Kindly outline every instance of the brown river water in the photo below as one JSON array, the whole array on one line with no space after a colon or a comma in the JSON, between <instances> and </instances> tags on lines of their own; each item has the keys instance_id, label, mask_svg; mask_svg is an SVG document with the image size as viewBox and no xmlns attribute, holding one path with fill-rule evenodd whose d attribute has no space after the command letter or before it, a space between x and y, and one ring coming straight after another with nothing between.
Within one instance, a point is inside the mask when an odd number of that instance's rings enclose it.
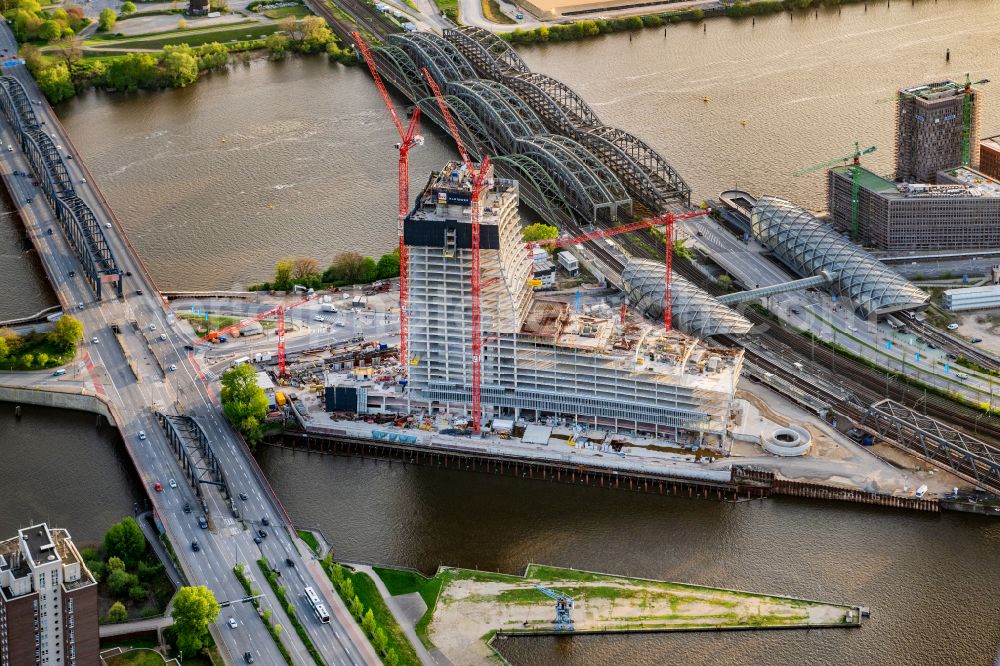
<instances>
[{"instance_id":1,"label":"brown river water","mask_svg":"<svg viewBox=\"0 0 1000 666\"><path fill-rule=\"evenodd\" d=\"M433 569L440 563L517 572L531 561L866 605L873 615L861 630L783 631L507 640L501 649L514 664L991 664L1000 642L1000 521L950 514L936 516L788 499L736 505L675 499L267 449L261 462L296 522L324 529L340 557ZM310 254L324 261L345 248L376 254L391 248L395 234L394 140L375 89L361 71L310 59L236 67L181 91L117 96L90 93L61 107L60 115L163 289L228 288L267 278L274 260L287 254ZM824 208L822 176L794 178L793 170L846 153L854 139L880 147L867 163L878 172L890 170L893 104L877 102L901 86L947 77L1000 78L999 2L927 0L802 14L710 22L639 33L521 50L530 66L565 81L587 99L606 123L627 128L652 143L675 165L702 199L731 186L786 196L815 209ZM93 417L53 412L14 423L11 406L0 404L0 454L21 466L4 475L5 509L0 511L2 535L31 519L44 518L95 539L111 521L130 511L137 491L122 464L116 436L95 429ZM28 314L48 303L31 297L42 284L9 214L0 217L0 269L13 296L0 298L0 317ZM426 127L427 144L411 156L414 188L453 152L440 134ZM1000 95L984 89L983 134L1000 133ZM76 478L77 501L62 502L63 478Z\"/></svg>"}]
</instances>

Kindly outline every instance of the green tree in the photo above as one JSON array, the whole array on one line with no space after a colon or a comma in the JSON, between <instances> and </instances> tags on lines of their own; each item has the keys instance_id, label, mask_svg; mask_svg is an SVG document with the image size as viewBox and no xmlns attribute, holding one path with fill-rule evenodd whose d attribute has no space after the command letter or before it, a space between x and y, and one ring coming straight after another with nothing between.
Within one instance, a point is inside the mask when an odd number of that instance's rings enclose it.
<instances>
[{"instance_id":1,"label":"green tree","mask_svg":"<svg viewBox=\"0 0 1000 666\"><path fill-rule=\"evenodd\" d=\"M363 617L361 624L363 629L370 635L373 635L375 630L377 627L373 612L370 608L369 608Z\"/></svg>"},{"instance_id":2,"label":"green tree","mask_svg":"<svg viewBox=\"0 0 1000 666\"><path fill-rule=\"evenodd\" d=\"M229 51L227 47L217 41L204 45L197 50L198 66L200 70L209 70L221 68L228 64L229 60Z\"/></svg>"},{"instance_id":3,"label":"green tree","mask_svg":"<svg viewBox=\"0 0 1000 666\"><path fill-rule=\"evenodd\" d=\"M109 609L107 616L108 621L112 623L122 623L128 621L128 616L126 608L120 601L115 601Z\"/></svg>"},{"instance_id":4,"label":"green tree","mask_svg":"<svg viewBox=\"0 0 1000 666\"><path fill-rule=\"evenodd\" d=\"M399 251L397 247L393 252L382 255L379 260L377 266L377 279L386 279L400 276L400 270Z\"/></svg>"},{"instance_id":5,"label":"green tree","mask_svg":"<svg viewBox=\"0 0 1000 666\"><path fill-rule=\"evenodd\" d=\"M398 654L396 653L395 649L389 649L386 653L383 662L384 666L398 666L399 660Z\"/></svg>"},{"instance_id":6,"label":"green tree","mask_svg":"<svg viewBox=\"0 0 1000 666\"><path fill-rule=\"evenodd\" d=\"M53 331L49 334L49 338L52 343L67 351L73 348L83 337L83 326L81 322L73 317L68 315L64 315L56 321Z\"/></svg>"},{"instance_id":7,"label":"green tree","mask_svg":"<svg viewBox=\"0 0 1000 666\"><path fill-rule=\"evenodd\" d=\"M140 602L144 600L149 596L146 588L143 585L139 584L138 585L134 585L129 588L128 593L130 600L134 602Z\"/></svg>"},{"instance_id":8,"label":"green tree","mask_svg":"<svg viewBox=\"0 0 1000 666\"><path fill-rule=\"evenodd\" d=\"M198 652L203 646L208 635L208 626L216 620L220 611L220 607L216 600L212 591L203 585L196 587L182 587L174 598L172 615L177 638L177 647L182 653L191 656Z\"/></svg>"},{"instance_id":9,"label":"green tree","mask_svg":"<svg viewBox=\"0 0 1000 666\"><path fill-rule=\"evenodd\" d=\"M324 19L318 16L308 16L302 19L301 24L302 40L300 48L303 53L317 53L326 49L327 45L333 41L333 34Z\"/></svg>"},{"instance_id":10,"label":"green tree","mask_svg":"<svg viewBox=\"0 0 1000 666\"><path fill-rule=\"evenodd\" d=\"M121 558L115 556L111 556L107 561L106 565L109 572L114 571L125 571L125 565Z\"/></svg>"},{"instance_id":11,"label":"green tree","mask_svg":"<svg viewBox=\"0 0 1000 666\"><path fill-rule=\"evenodd\" d=\"M377 265L375 261L372 257L367 256L362 260L360 279L360 283L369 283L374 281L377 279L378 271Z\"/></svg>"},{"instance_id":12,"label":"green tree","mask_svg":"<svg viewBox=\"0 0 1000 666\"><path fill-rule=\"evenodd\" d=\"M190 46L183 44L179 45L166 45L163 50L164 54L161 60L164 79L171 87L183 87L196 81L198 77L198 62Z\"/></svg>"},{"instance_id":13,"label":"green tree","mask_svg":"<svg viewBox=\"0 0 1000 666\"><path fill-rule=\"evenodd\" d=\"M289 40L285 34L278 32L273 32L265 41L265 47L268 51L271 59L277 60L283 58L286 54L288 48Z\"/></svg>"},{"instance_id":14,"label":"green tree","mask_svg":"<svg viewBox=\"0 0 1000 666\"><path fill-rule=\"evenodd\" d=\"M268 608L263 611L262 616L264 622L269 625L272 618L273 612L271 608Z\"/></svg>"},{"instance_id":15,"label":"green tree","mask_svg":"<svg viewBox=\"0 0 1000 666\"><path fill-rule=\"evenodd\" d=\"M111 593L116 597L125 595L129 589L138 583L138 577L121 569L111 570L106 577L106 583Z\"/></svg>"},{"instance_id":16,"label":"green tree","mask_svg":"<svg viewBox=\"0 0 1000 666\"><path fill-rule=\"evenodd\" d=\"M522 229L522 235L525 242L534 242L554 239L558 237L558 228L553 226L542 223L534 223Z\"/></svg>"},{"instance_id":17,"label":"green tree","mask_svg":"<svg viewBox=\"0 0 1000 666\"><path fill-rule=\"evenodd\" d=\"M114 28L117 18L113 9L107 7L101 11L99 15L99 29L103 31L109 31Z\"/></svg>"},{"instance_id":18,"label":"green tree","mask_svg":"<svg viewBox=\"0 0 1000 666\"><path fill-rule=\"evenodd\" d=\"M721 274L716 280L717 284L722 288L728 291L732 290L733 286L733 281L732 277L727 274Z\"/></svg>"},{"instance_id":19,"label":"green tree","mask_svg":"<svg viewBox=\"0 0 1000 666\"><path fill-rule=\"evenodd\" d=\"M42 352L37 355L36 360L38 367L43 368L47 367L50 360L50 358L47 353Z\"/></svg>"},{"instance_id":20,"label":"green tree","mask_svg":"<svg viewBox=\"0 0 1000 666\"><path fill-rule=\"evenodd\" d=\"M360 620L364 612L364 607L362 603L358 597L354 596L351 602L350 607L350 611L355 618L355 619Z\"/></svg>"},{"instance_id":21,"label":"green tree","mask_svg":"<svg viewBox=\"0 0 1000 666\"><path fill-rule=\"evenodd\" d=\"M31 368L34 362L34 355L31 353L26 353L21 356L21 364L26 368Z\"/></svg>"},{"instance_id":22,"label":"green tree","mask_svg":"<svg viewBox=\"0 0 1000 666\"><path fill-rule=\"evenodd\" d=\"M331 568L331 577L335 585L340 588L344 579L344 572L343 567L338 563L334 563Z\"/></svg>"},{"instance_id":23,"label":"green tree","mask_svg":"<svg viewBox=\"0 0 1000 666\"><path fill-rule=\"evenodd\" d=\"M224 372L221 378L222 389L221 398L224 412L231 423L235 425L251 444L255 444L261 437L260 426L266 416L268 403L264 390L257 386L254 366L247 364L241 364Z\"/></svg>"},{"instance_id":24,"label":"green tree","mask_svg":"<svg viewBox=\"0 0 1000 666\"><path fill-rule=\"evenodd\" d=\"M346 598L351 598L355 596L355 592L353 582L350 578L345 577L341 586L341 591Z\"/></svg>"},{"instance_id":25,"label":"green tree","mask_svg":"<svg viewBox=\"0 0 1000 666\"><path fill-rule=\"evenodd\" d=\"M104 552L107 557L119 557L129 569L136 567L146 548L146 540L134 518L128 516L118 523L109 528L104 537Z\"/></svg>"},{"instance_id":26,"label":"green tree","mask_svg":"<svg viewBox=\"0 0 1000 666\"><path fill-rule=\"evenodd\" d=\"M41 91L51 103L57 103L74 96L76 92L75 86L73 85L68 67L62 63L56 63L42 69L35 76L36 80Z\"/></svg>"},{"instance_id":27,"label":"green tree","mask_svg":"<svg viewBox=\"0 0 1000 666\"><path fill-rule=\"evenodd\" d=\"M388 644L388 638L383 628L379 627L375 627L372 638L372 642L377 651L384 654Z\"/></svg>"},{"instance_id":28,"label":"green tree","mask_svg":"<svg viewBox=\"0 0 1000 666\"><path fill-rule=\"evenodd\" d=\"M128 14L136 12L137 8L135 4L129 0L126 0L122 5L120 9L120 14Z\"/></svg>"},{"instance_id":29,"label":"green tree","mask_svg":"<svg viewBox=\"0 0 1000 666\"><path fill-rule=\"evenodd\" d=\"M275 624L273 628L276 635L280 635L283 630L283 626L279 624Z\"/></svg>"},{"instance_id":30,"label":"green tree","mask_svg":"<svg viewBox=\"0 0 1000 666\"><path fill-rule=\"evenodd\" d=\"M38 27L38 37L46 41L51 41L60 37L62 33L62 26L57 21L49 19L51 20L46 20Z\"/></svg>"},{"instance_id":31,"label":"green tree","mask_svg":"<svg viewBox=\"0 0 1000 666\"><path fill-rule=\"evenodd\" d=\"M277 261L275 265L275 275L273 283L275 289L281 291L286 291L292 288L292 272L294 264L294 259L290 257L285 257Z\"/></svg>"}]
</instances>

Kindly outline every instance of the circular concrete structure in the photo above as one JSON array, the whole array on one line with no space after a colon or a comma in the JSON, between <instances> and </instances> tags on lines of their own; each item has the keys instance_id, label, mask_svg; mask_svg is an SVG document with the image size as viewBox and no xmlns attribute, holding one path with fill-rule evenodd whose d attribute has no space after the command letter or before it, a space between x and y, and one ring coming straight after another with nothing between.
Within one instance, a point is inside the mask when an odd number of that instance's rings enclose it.
<instances>
[{"instance_id":1,"label":"circular concrete structure","mask_svg":"<svg viewBox=\"0 0 1000 666\"><path fill-rule=\"evenodd\" d=\"M769 436L761 436L762 447L768 452L778 456L787 457L801 456L807 453L811 447L811 434L805 429L799 426L792 425L775 429Z\"/></svg>"}]
</instances>

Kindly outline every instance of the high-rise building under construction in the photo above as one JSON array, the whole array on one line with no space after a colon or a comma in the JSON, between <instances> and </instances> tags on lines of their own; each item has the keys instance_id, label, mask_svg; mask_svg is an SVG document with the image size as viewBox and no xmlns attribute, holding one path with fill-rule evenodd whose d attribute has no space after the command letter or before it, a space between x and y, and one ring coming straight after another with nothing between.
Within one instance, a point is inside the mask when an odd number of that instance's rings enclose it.
<instances>
[{"instance_id":1,"label":"high-rise building under construction","mask_svg":"<svg viewBox=\"0 0 1000 666\"><path fill-rule=\"evenodd\" d=\"M952 81L942 81L899 90L897 104L895 179L912 182L933 183L938 171L964 164L976 168L979 161L979 93L970 86L967 93L965 85Z\"/></svg>"},{"instance_id":2,"label":"high-rise building under construction","mask_svg":"<svg viewBox=\"0 0 1000 666\"><path fill-rule=\"evenodd\" d=\"M535 295L531 284L533 260L522 238L517 181L495 178L491 172L481 197L480 241L481 255L482 387L483 423L494 417L556 418L589 425L670 435L721 436L726 432L742 361L741 350L712 348L678 330L669 332L638 317L625 321L607 305L576 313L570 303ZM469 175L462 165L454 161L433 174L404 223L404 240L409 250L409 397L446 412L466 412L471 401L472 369L471 320L471 187Z\"/></svg>"}]
</instances>

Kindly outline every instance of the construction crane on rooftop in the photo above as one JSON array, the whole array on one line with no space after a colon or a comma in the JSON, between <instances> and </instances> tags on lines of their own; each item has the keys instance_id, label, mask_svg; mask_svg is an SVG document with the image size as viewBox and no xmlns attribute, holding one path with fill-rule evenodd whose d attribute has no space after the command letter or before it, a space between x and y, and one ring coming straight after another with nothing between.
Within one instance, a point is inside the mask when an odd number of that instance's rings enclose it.
<instances>
[{"instance_id":1,"label":"construction crane on rooftop","mask_svg":"<svg viewBox=\"0 0 1000 666\"><path fill-rule=\"evenodd\" d=\"M409 277L408 249L404 241L404 221L409 209L409 165L408 158L409 150L415 146L423 145L424 139L419 133L420 108L415 107L408 125L404 128L387 90L379 74L368 45L358 33L354 31L353 35L361 53L372 75L400 139L394 146L399 153L398 168L398 240L399 244L400 360L404 372L408 371L408 315Z\"/></svg>"},{"instance_id":2,"label":"construction crane on rooftop","mask_svg":"<svg viewBox=\"0 0 1000 666\"><path fill-rule=\"evenodd\" d=\"M482 338L480 292L481 288L480 241L480 216L481 212L480 197L483 187L487 182L490 164L490 157L484 154L477 170L466 150L455 122L445 101L440 87L427 70L423 67L423 73L429 84L442 114L454 139L472 184L471 199L471 298L472 302L471 325L472 350L472 429L474 434L480 434L481 424Z\"/></svg>"},{"instance_id":3,"label":"construction crane on rooftop","mask_svg":"<svg viewBox=\"0 0 1000 666\"><path fill-rule=\"evenodd\" d=\"M962 140L962 165L969 166L971 161L972 103L972 86L990 83L990 79L983 79L973 82L968 73L966 73L963 91L963 117Z\"/></svg>"},{"instance_id":4,"label":"construction crane on rooftop","mask_svg":"<svg viewBox=\"0 0 1000 666\"><path fill-rule=\"evenodd\" d=\"M672 330L672 264L674 229L674 223L678 221L707 215L712 212L710 207L697 211L679 214L669 213L626 224L594 231L575 236L567 236L549 240L527 242L525 246L530 252L541 246L556 248L607 238L626 233L656 226L664 226L665 244L666 244L665 259L666 268L665 272L663 314L664 328L668 331Z\"/></svg>"},{"instance_id":5,"label":"construction crane on rooftop","mask_svg":"<svg viewBox=\"0 0 1000 666\"><path fill-rule=\"evenodd\" d=\"M852 185L851 210L851 239L856 242L858 238L859 219L860 183L859 179L861 168L860 157L874 152L878 149L875 145L861 150L859 142L855 142L853 153L802 169L793 173L794 176L800 176L820 170L850 163Z\"/></svg>"}]
</instances>

